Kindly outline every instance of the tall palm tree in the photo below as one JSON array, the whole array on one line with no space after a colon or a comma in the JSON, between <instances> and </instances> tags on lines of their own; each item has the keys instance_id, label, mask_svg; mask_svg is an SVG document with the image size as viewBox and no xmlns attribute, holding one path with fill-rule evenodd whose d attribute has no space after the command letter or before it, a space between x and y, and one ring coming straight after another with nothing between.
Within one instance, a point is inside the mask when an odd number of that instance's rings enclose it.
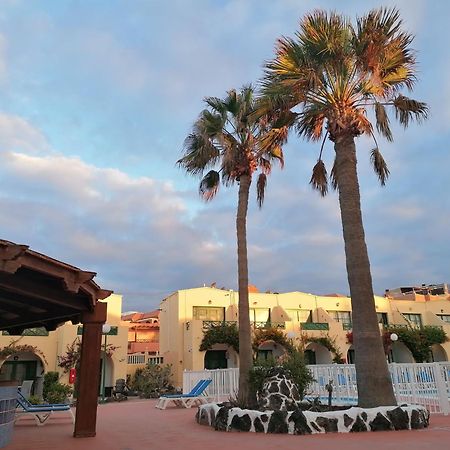
<instances>
[{"instance_id":1,"label":"tall palm tree","mask_svg":"<svg viewBox=\"0 0 450 450\"><path fill-rule=\"evenodd\" d=\"M374 127L368 115L369 110L374 110L373 121L378 132L389 141L393 140L388 112L391 108L401 125L407 127L413 119L420 121L427 117L428 107L399 93L403 87L411 90L416 80L414 52L409 48L413 37L402 29L402 23L398 10L381 8L370 11L367 15L357 18L355 25L341 15L318 10L306 15L300 22L300 29L293 38L284 37L279 39L275 58L266 64L262 88L264 110L293 111L291 125L300 136L312 141L323 140L318 161L313 170L310 184L324 196L328 190L328 175L322 159L322 151L327 138L334 143L335 159L330 175L332 187L338 190L346 258L346 264L353 311L353 331L356 361L359 404L365 407L396 404L381 340L375 307L370 267L362 222L355 142L355 138L361 135L371 135L376 143L370 157L382 186L390 174L374 136Z\"/></svg>"},{"instance_id":2,"label":"tall palm tree","mask_svg":"<svg viewBox=\"0 0 450 450\"><path fill-rule=\"evenodd\" d=\"M252 86L241 88L239 93L231 89L224 100L211 96L204 100L207 106L201 113L184 143L184 155L177 163L189 173L202 176L199 188L200 195L207 201L212 199L216 195L221 181L227 186L239 183L236 223L238 264L239 318L239 401L243 406L251 403L248 378L252 363L251 329L250 324L248 294L248 268L246 227L249 193L253 175L257 170L261 170L257 180L257 201L261 208L267 181L274 159L283 165L282 144L286 141L288 129L281 126L279 120L276 131L272 131L268 124L273 122L273 117L266 115L262 116L255 114L257 107Z\"/></svg>"}]
</instances>

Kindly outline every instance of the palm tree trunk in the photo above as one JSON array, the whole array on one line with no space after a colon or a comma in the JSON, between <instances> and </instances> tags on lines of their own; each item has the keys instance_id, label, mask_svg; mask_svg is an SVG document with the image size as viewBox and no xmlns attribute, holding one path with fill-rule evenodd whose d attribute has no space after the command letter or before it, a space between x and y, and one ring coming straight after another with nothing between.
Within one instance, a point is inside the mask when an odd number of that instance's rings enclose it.
<instances>
[{"instance_id":1,"label":"palm tree trunk","mask_svg":"<svg viewBox=\"0 0 450 450\"><path fill-rule=\"evenodd\" d=\"M252 356L251 333L249 310L248 279L247 237L246 234L246 224L248 205L249 191L251 183L251 177L247 175L241 175L239 183L239 194L236 223L237 237L238 267L239 315L239 391L238 395L239 403L246 406L250 404L249 376L249 372L252 367Z\"/></svg>"},{"instance_id":2,"label":"palm tree trunk","mask_svg":"<svg viewBox=\"0 0 450 450\"><path fill-rule=\"evenodd\" d=\"M357 172L356 150L353 136L338 138L335 143L337 177L341 215L345 248L347 271L351 297L353 320L353 343L355 350L355 360L358 394L358 404L362 407L370 407L396 405L396 401L380 334L376 312L369 261L365 239L361 210L359 186Z\"/></svg>"}]
</instances>

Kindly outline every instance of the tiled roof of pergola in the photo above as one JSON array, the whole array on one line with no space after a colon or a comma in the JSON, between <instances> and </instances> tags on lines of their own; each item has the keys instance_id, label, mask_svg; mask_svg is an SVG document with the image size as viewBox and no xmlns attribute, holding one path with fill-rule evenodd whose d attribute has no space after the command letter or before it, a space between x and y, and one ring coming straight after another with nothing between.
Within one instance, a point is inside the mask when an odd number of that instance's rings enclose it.
<instances>
[{"instance_id":1,"label":"tiled roof of pergola","mask_svg":"<svg viewBox=\"0 0 450 450\"><path fill-rule=\"evenodd\" d=\"M85 271L32 250L28 246L17 244L4 240L0 240L0 330L6 330L12 334L20 334L25 328L45 327L49 332L68 320L75 324L80 323L82 313L93 311L98 300L104 299L110 295L112 291L101 289L93 280L95 272Z\"/></svg>"}]
</instances>

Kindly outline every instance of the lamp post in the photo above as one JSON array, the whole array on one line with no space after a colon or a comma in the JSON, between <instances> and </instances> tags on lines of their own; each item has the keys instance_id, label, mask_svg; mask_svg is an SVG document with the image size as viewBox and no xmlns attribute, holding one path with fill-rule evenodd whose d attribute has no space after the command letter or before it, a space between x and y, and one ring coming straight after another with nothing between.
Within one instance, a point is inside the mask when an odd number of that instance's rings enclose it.
<instances>
[{"instance_id":1,"label":"lamp post","mask_svg":"<svg viewBox=\"0 0 450 450\"><path fill-rule=\"evenodd\" d=\"M102 325L102 333L104 336L103 360L102 369L101 390L102 397L100 402L104 403L106 398L105 393L105 386L106 364L106 360L107 340L107 336L108 334L111 330L111 325L110 325L106 323Z\"/></svg>"}]
</instances>

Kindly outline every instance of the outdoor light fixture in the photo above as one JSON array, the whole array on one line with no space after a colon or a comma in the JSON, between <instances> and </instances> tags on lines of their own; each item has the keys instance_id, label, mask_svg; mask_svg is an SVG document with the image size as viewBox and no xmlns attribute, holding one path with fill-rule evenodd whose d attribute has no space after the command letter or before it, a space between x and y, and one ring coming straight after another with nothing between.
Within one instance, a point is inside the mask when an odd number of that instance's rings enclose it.
<instances>
[{"instance_id":1,"label":"outdoor light fixture","mask_svg":"<svg viewBox=\"0 0 450 450\"><path fill-rule=\"evenodd\" d=\"M398 335L396 333L392 333L390 336L390 340L393 342L397 341L398 339Z\"/></svg>"},{"instance_id":2,"label":"outdoor light fixture","mask_svg":"<svg viewBox=\"0 0 450 450\"><path fill-rule=\"evenodd\" d=\"M295 332L291 331L287 332L287 337L290 339L294 339L296 335Z\"/></svg>"}]
</instances>

